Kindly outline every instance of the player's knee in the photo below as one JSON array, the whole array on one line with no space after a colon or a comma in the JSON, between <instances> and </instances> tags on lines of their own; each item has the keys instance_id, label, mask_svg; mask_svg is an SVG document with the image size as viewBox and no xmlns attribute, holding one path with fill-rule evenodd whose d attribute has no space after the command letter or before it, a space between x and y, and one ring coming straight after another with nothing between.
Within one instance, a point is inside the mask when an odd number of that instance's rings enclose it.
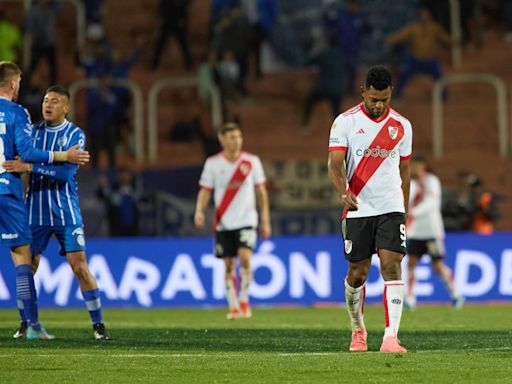
<instances>
[{"instance_id":1,"label":"player's knee","mask_svg":"<svg viewBox=\"0 0 512 384\"><path fill-rule=\"evenodd\" d=\"M366 282L368 273L367 271L360 269L356 269L354 270L349 270L349 272L347 276L347 280L350 286L354 288L357 288L361 286Z\"/></svg>"}]
</instances>

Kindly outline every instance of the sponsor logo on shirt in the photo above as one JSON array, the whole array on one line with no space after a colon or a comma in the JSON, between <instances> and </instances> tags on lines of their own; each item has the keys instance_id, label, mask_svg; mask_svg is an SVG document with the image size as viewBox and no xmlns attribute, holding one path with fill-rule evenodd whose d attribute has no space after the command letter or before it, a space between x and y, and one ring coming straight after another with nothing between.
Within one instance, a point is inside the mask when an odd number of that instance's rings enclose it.
<instances>
[{"instance_id":1,"label":"sponsor logo on shirt","mask_svg":"<svg viewBox=\"0 0 512 384\"><path fill-rule=\"evenodd\" d=\"M372 157L376 158L378 157L385 158L389 157L394 158L398 155L397 154L396 150L392 150L390 151L380 147L381 146L378 146L374 148L368 148L364 149L360 148L355 151L356 155L359 156L368 157Z\"/></svg>"},{"instance_id":2,"label":"sponsor logo on shirt","mask_svg":"<svg viewBox=\"0 0 512 384\"><path fill-rule=\"evenodd\" d=\"M4 240L8 240L17 239L19 237L18 233L3 233L2 232L1 237Z\"/></svg>"}]
</instances>

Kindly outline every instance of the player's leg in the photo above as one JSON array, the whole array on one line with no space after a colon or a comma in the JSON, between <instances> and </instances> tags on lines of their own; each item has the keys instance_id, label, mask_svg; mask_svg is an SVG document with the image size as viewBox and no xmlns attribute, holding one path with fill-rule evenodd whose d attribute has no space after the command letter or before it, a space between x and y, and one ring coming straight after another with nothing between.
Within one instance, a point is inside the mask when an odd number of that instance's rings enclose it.
<instances>
[{"instance_id":1,"label":"player's leg","mask_svg":"<svg viewBox=\"0 0 512 384\"><path fill-rule=\"evenodd\" d=\"M351 324L352 337L349 351L367 351L367 333L364 322L365 283L371 263L371 258L374 248L374 241L372 230L371 219L363 218L356 219L344 219L342 225L342 229L344 240L345 259L350 263L345 281L345 293L346 305Z\"/></svg>"},{"instance_id":2,"label":"player's leg","mask_svg":"<svg viewBox=\"0 0 512 384\"><path fill-rule=\"evenodd\" d=\"M392 213L379 216L376 235L376 244L380 261L381 273L384 280L384 287L383 300L385 316L385 330L380 352L406 352L407 350L400 345L397 337L400 325L403 308L404 296L404 284L402 279L401 266L401 262L406 252L405 215L401 213Z\"/></svg>"},{"instance_id":3,"label":"player's leg","mask_svg":"<svg viewBox=\"0 0 512 384\"><path fill-rule=\"evenodd\" d=\"M85 251L67 252L66 254L67 260L74 274L77 279L89 314L92 321L95 339L100 340L109 340L110 336L106 330L104 324L100 292L97 286L96 280L90 271L87 263Z\"/></svg>"},{"instance_id":4,"label":"player's leg","mask_svg":"<svg viewBox=\"0 0 512 384\"><path fill-rule=\"evenodd\" d=\"M215 234L215 249L216 257L223 259L225 264L225 280L226 294L229 310L227 317L229 319L234 319L240 317L240 311L236 287L236 262L238 235L238 231L217 231Z\"/></svg>"},{"instance_id":5,"label":"player's leg","mask_svg":"<svg viewBox=\"0 0 512 384\"><path fill-rule=\"evenodd\" d=\"M248 318L252 317L252 313L249 302L249 290L252 279L251 259L254 247L257 237L257 233L255 228L244 228L239 231L237 247L240 258L240 283L239 300L241 312L243 317Z\"/></svg>"},{"instance_id":6,"label":"player's leg","mask_svg":"<svg viewBox=\"0 0 512 384\"><path fill-rule=\"evenodd\" d=\"M415 268L420 258L421 257L417 255L409 254L408 257L408 276L407 293L405 303L406 307L410 310L414 311L416 307L416 296L414 291L415 281Z\"/></svg>"}]
</instances>

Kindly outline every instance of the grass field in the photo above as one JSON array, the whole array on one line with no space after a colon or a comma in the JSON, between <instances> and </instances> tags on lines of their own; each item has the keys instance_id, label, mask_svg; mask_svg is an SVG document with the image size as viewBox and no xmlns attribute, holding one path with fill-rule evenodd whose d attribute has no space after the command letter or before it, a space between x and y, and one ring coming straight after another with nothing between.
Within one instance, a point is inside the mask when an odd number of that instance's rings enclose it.
<instances>
[{"instance_id":1,"label":"grass field","mask_svg":"<svg viewBox=\"0 0 512 384\"><path fill-rule=\"evenodd\" d=\"M404 312L400 334L401 343L411 351L403 355L377 353L383 334L383 316L381 306L365 308L370 352L363 353L347 353L350 335L345 309L256 309L251 320L227 321L223 310L106 310L107 324L115 340L97 343L92 338L91 327L85 310L42 310L41 316L47 328L59 338L53 341L39 341L13 340L12 335L17 323L17 312L0 310L0 383L61 383L342 383L512 383L512 306L468 306L457 312L447 307L421 307L415 312Z\"/></svg>"}]
</instances>

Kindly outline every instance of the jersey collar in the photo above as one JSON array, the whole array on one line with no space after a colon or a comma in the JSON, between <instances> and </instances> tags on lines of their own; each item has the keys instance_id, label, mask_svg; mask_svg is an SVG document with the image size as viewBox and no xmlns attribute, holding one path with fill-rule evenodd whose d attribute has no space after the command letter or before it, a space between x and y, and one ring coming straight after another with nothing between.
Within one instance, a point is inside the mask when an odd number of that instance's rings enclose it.
<instances>
[{"instance_id":1,"label":"jersey collar","mask_svg":"<svg viewBox=\"0 0 512 384\"><path fill-rule=\"evenodd\" d=\"M45 128L50 131L55 132L55 131L59 131L65 127L69 124L69 122L66 118L63 123L57 126L51 126L46 123L48 122L45 122Z\"/></svg>"}]
</instances>

